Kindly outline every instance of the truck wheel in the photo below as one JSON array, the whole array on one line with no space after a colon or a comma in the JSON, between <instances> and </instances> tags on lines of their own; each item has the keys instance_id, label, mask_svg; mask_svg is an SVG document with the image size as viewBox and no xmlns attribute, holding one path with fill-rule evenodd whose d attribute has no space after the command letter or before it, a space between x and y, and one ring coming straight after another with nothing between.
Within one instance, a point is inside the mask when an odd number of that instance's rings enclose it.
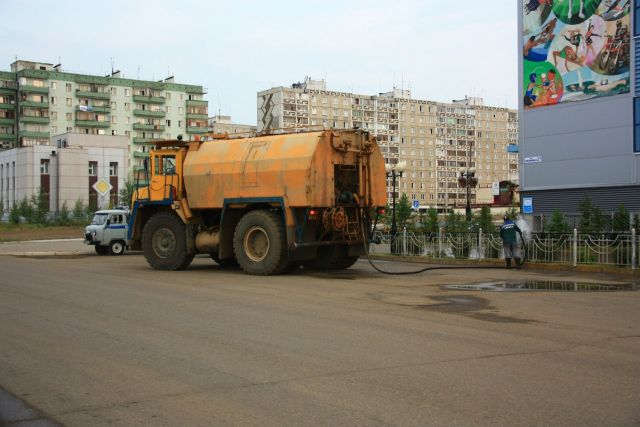
<instances>
[{"instance_id":1,"label":"truck wheel","mask_svg":"<svg viewBox=\"0 0 640 427\"><path fill-rule=\"evenodd\" d=\"M115 256L123 254L125 250L125 246L124 242L117 240L119 241L114 241L110 243L109 250L108 248L110 254Z\"/></svg>"},{"instance_id":2,"label":"truck wheel","mask_svg":"<svg viewBox=\"0 0 640 427\"><path fill-rule=\"evenodd\" d=\"M158 270L180 270L186 268L191 262L195 254L191 254L187 253L186 244L185 225L178 217L171 213L165 212L160 212L151 217L144 227L142 239L144 256L151 267Z\"/></svg>"},{"instance_id":3,"label":"truck wheel","mask_svg":"<svg viewBox=\"0 0 640 427\"><path fill-rule=\"evenodd\" d=\"M100 255L107 255L109 252L109 248L104 246L96 245L94 247L96 253Z\"/></svg>"},{"instance_id":4,"label":"truck wheel","mask_svg":"<svg viewBox=\"0 0 640 427\"><path fill-rule=\"evenodd\" d=\"M283 273L288 265L288 259L284 226L280 217L275 213L263 210L256 210L248 213L243 216L236 227L233 240L235 256L244 273L255 275L273 275Z\"/></svg>"},{"instance_id":5,"label":"truck wheel","mask_svg":"<svg viewBox=\"0 0 640 427\"><path fill-rule=\"evenodd\" d=\"M317 252L317 257L314 259L304 261L303 265L305 269L314 271L331 270L340 270L349 268L358 260L359 256L348 256L348 247L345 245L332 245L330 246L319 246Z\"/></svg>"}]
</instances>

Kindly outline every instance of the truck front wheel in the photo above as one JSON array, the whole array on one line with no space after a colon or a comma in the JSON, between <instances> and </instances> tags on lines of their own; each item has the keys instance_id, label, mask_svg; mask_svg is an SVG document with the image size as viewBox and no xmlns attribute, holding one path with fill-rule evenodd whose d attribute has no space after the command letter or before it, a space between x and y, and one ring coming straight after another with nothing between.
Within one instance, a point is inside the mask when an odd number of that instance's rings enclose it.
<instances>
[{"instance_id":1,"label":"truck front wheel","mask_svg":"<svg viewBox=\"0 0 640 427\"><path fill-rule=\"evenodd\" d=\"M158 270L180 270L185 268L190 264L193 259L194 255L187 252L186 244L185 225L176 215L168 212L160 212L151 217L151 218L144 227L142 239L144 256L151 267Z\"/></svg>"},{"instance_id":2,"label":"truck front wheel","mask_svg":"<svg viewBox=\"0 0 640 427\"><path fill-rule=\"evenodd\" d=\"M236 227L233 240L235 256L240 266L245 273L255 275L273 275L283 273L288 265L288 258L286 244L286 237L282 219L275 213L263 210L256 210L248 213L243 216Z\"/></svg>"}]
</instances>

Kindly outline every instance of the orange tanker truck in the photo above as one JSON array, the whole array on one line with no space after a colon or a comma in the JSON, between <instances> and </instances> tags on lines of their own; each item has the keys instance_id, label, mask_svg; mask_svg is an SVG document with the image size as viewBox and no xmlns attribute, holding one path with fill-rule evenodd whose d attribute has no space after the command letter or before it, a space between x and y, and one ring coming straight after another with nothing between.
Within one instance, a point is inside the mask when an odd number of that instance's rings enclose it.
<instances>
[{"instance_id":1,"label":"orange tanker truck","mask_svg":"<svg viewBox=\"0 0 640 427\"><path fill-rule=\"evenodd\" d=\"M369 238L371 224L386 204L386 178L383 158L375 140L368 132L360 130L326 130L324 131L268 135L260 137L187 142L181 141L158 141L150 152L149 162L145 165L149 182L134 192L128 239L132 249L142 249L146 259L153 268L161 270L177 270L186 268L197 253L207 253L221 266L238 265L248 274L269 275L285 273L302 265L309 269L344 269L350 267L365 250Z\"/></svg>"}]
</instances>

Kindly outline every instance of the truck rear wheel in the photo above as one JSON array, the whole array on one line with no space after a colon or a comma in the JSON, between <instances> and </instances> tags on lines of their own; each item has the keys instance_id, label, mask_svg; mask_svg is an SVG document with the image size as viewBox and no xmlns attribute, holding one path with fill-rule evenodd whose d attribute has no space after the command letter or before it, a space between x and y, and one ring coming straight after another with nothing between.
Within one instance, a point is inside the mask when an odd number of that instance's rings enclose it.
<instances>
[{"instance_id":1,"label":"truck rear wheel","mask_svg":"<svg viewBox=\"0 0 640 427\"><path fill-rule=\"evenodd\" d=\"M158 270L180 270L185 268L190 264L193 259L194 255L187 252L186 246L185 225L176 215L166 212L160 212L151 217L144 227L142 239L144 256L151 267Z\"/></svg>"},{"instance_id":2,"label":"truck rear wheel","mask_svg":"<svg viewBox=\"0 0 640 427\"><path fill-rule=\"evenodd\" d=\"M236 227L233 240L235 257L243 271L248 274L257 275L271 275L283 273L288 265L288 258L286 244L286 237L282 220L279 216L272 212L261 210L256 210L248 213L243 216Z\"/></svg>"},{"instance_id":3,"label":"truck rear wheel","mask_svg":"<svg viewBox=\"0 0 640 427\"><path fill-rule=\"evenodd\" d=\"M330 246L319 246L317 252L317 257L314 259L304 261L303 265L305 269L321 271L322 270L340 270L349 268L358 260L359 256L348 256L348 247L345 245L332 245Z\"/></svg>"}]
</instances>

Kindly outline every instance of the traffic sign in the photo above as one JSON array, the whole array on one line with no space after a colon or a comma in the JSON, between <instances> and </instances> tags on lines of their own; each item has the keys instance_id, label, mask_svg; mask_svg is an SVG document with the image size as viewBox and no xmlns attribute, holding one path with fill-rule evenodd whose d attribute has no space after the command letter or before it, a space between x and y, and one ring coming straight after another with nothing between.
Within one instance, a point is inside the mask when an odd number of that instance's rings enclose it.
<instances>
[{"instance_id":1,"label":"traffic sign","mask_svg":"<svg viewBox=\"0 0 640 427\"><path fill-rule=\"evenodd\" d=\"M523 213L528 214L533 214L533 197L523 197L522 200L522 209Z\"/></svg>"},{"instance_id":2,"label":"traffic sign","mask_svg":"<svg viewBox=\"0 0 640 427\"><path fill-rule=\"evenodd\" d=\"M413 209L419 209L419 201L417 200L413 200Z\"/></svg>"}]
</instances>

